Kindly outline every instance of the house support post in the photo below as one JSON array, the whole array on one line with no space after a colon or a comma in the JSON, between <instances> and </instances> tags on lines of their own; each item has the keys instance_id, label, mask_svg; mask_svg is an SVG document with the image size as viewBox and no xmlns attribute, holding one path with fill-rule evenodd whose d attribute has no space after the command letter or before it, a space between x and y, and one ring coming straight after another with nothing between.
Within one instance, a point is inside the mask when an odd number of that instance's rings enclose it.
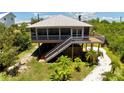
<instances>
[{"instance_id":1,"label":"house support post","mask_svg":"<svg viewBox=\"0 0 124 93\"><path fill-rule=\"evenodd\" d=\"M40 43L38 41L38 44L39 56L41 52L40 49Z\"/></svg>"},{"instance_id":2,"label":"house support post","mask_svg":"<svg viewBox=\"0 0 124 93\"><path fill-rule=\"evenodd\" d=\"M70 31L71 31L71 38L72 36L72 27Z\"/></svg>"},{"instance_id":3,"label":"house support post","mask_svg":"<svg viewBox=\"0 0 124 93\"><path fill-rule=\"evenodd\" d=\"M98 47L98 51L99 53L100 44L99 42Z\"/></svg>"},{"instance_id":4,"label":"house support post","mask_svg":"<svg viewBox=\"0 0 124 93\"><path fill-rule=\"evenodd\" d=\"M73 49L73 43L72 46L72 61L73 59L73 55L74 57L73 52L74 52Z\"/></svg>"},{"instance_id":5,"label":"house support post","mask_svg":"<svg viewBox=\"0 0 124 93\"><path fill-rule=\"evenodd\" d=\"M87 52L87 42L86 45L86 49L85 49Z\"/></svg>"},{"instance_id":6,"label":"house support post","mask_svg":"<svg viewBox=\"0 0 124 93\"><path fill-rule=\"evenodd\" d=\"M82 29L82 38L84 38L84 26Z\"/></svg>"},{"instance_id":7,"label":"house support post","mask_svg":"<svg viewBox=\"0 0 124 93\"><path fill-rule=\"evenodd\" d=\"M38 35L37 28L35 28L36 34L36 40L38 40ZM39 53L40 55L40 43L38 41L38 45Z\"/></svg>"},{"instance_id":8,"label":"house support post","mask_svg":"<svg viewBox=\"0 0 124 93\"><path fill-rule=\"evenodd\" d=\"M91 43L91 50L93 50L93 43Z\"/></svg>"},{"instance_id":9,"label":"house support post","mask_svg":"<svg viewBox=\"0 0 124 93\"><path fill-rule=\"evenodd\" d=\"M83 50L83 45L85 44L82 44L82 52Z\"/></svg>"},{"instance_id":10,"label":"house support post","mask_svg":"<svg viewBox=\"0 0 124 93\"><path fill-rule=\"evenodd\" d=\"M78 37L78 29L76 29L76 37Z\"/></svg>"},{"instance_id":11,"label":"house support post","mask_svg":"<svg viewBox=\"0 0 124 93\"><path fill-rule=\"evenodd\" d=\"M59 40L61 40L61 29L59 27Z\"/></svg>"}]
</instances>

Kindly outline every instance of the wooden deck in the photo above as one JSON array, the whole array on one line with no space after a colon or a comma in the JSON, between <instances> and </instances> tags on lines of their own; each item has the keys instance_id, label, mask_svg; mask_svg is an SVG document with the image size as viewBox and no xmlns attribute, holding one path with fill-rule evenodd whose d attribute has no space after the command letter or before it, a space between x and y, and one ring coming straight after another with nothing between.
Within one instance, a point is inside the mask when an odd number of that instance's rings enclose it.
<instances>
[{"instance_id":1,"label":"wooden deck","mask_svg":"<svg viewBox=\"0 0 124 93\"><path fill-rule=\"evenodd\" d=\"M89 39L83 39L83 41L90 43L103 43L103 41L99 39L94 37L90 37Z\"/></svg>"}]
</instances>

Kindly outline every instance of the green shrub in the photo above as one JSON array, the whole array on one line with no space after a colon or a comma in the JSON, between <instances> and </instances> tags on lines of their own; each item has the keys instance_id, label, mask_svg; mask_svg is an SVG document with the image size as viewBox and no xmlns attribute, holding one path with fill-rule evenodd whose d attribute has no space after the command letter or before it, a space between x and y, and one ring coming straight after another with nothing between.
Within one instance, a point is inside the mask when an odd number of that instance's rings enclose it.
<instances>
[{"instance_id":1,"label":"green shrub","mask_svg":"<svg viewBox=\"0 0 124 93\"><path fill-rule=\"evenodd\" d=\"M78 57L74 59L74 64L75 62L74 66L75 64L75 70L78 72L82 71L81 70L81 63L85 65L84 61L83 63L82 60Z\"/></svg>"},{"instance_id":2,"label":"green shrub","mask_svg":"<svg viewBox=\"0 0 124 93\"><path fill-rule=\"evenodd\" d=\"M23 51L29 48L30 48L31 44L31 42L29 38L29 35L26 33L16 33L14 41L14 46L19 47L18 51L19 49L19 51Z\"/></svg>"},{"instance_id":3,"label":"green shrub","mask_svg":"<svg viewBox=\"0 0 124 93\"><path fill-rule=\"evenodd\" d=\"M124 62L124 51L121 55L120 60L123 64Z\"/></svg>"},{"instance_id":4,"label":"green shrub","mask_svg":"<svg viewBox=\"0 0 124 93\"><path fill-rule=\"evenodd\" d=\"M99 57L98 53L97 53L93 50L91 50L87 52L85 56L86 56L86 60L92 64L93 66L93 64L97 64L98 60L98 55Z\"/></svg>"},{"instance_id":5,"label":"green shrub","mask_svg":"<svg viewBox=\"0 0 124 93\"><path fill-rule=\"evenodd\" d=\"M63 81L70 80L71 75L70 77L70 75L73 70L73 66L72 63L73 63L71 59L66 56L60 56L62 57L58 58L54 65L55 69L54 67L54 72L51 76L51 80L55 81L53 80L57 81L55 80L59 81Z\"/></svg>"}]
</instances>

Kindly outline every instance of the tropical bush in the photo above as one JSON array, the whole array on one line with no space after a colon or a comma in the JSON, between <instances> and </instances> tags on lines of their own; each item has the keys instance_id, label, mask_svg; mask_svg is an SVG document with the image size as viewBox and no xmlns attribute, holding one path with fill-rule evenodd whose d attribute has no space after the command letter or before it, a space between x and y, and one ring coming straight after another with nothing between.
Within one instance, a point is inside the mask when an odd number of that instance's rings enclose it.
<instances>
[{"instance_id":1,"label":"tropical bush","mask_svg":"<svg viewBox=\"0 0 124 93\"><path fill-rule=\"evenodd\" d=\"M124 62L124 51L121 55L120 59L123 64Z\"/></svg>"},{"instance_id":2,"label":"tropical bush","mask_svg":"<svg viewBox=\"0 0 124 93\"><path fill-rule=\"evenodd\" d=\"M84 61L83 63L82 60L78 57L74 59L75 70L78 72L82 71L81 70L81 64L85 65Z\"/></svg>"},{"instance_id":3,"label":"tropical bush","mask_svg":"<svg viewBox=\"0 0 124 93\"><path fill-rule=\"evenodd\" d=\"M26 33L16 33L15 36L14 42L14 46L18 47L18 51L20 51L20 52L30 48L31 46L31 41L28 34Z\"/></svg>"},{"instance_id":4,"label":"tropical bush","mask_svg":"<svg viewBox=\"0 0 124 93\"><path fill-rule=\"evenodd\" d=\"M74 63L72 60L73 59L71 59L66 56L62 56L59 58L58 59L55 63L54 62L51 66L51 67L54 71L55 72L51 74L51 80L56 81L64 81L71 80L73 78L72 75L73 77L72 73L76 74L81 72L82 73L81 71L83 67L86 68L87 68L87 64L85 62L81 62L83 61L79 58L78 57L74 59Z\"/></svg>"},{"instance_id":5,"label":"tropical bush","mask_svg":"<svg viewBox=\"0 0 124 93\"><path fill-rule=\"evenodd\" d=\"M17 48L13 46L14 35L12 30L11 29L6 27L5 25L0 23L0 71L4 70L5 69L11 65L14 64L17 58L16 54L17 55L16 49L17 51Z\"/></svg>"},{"instance_id":6,"label":"tropical bush","mask_svg":"<svg viewBox=\"0 0 124 93\"><path fill-rule=\"evenodd\" d=\"M72 60L66 56L62 56L59 58L58 59L55 63L53 63L52 67L54 67L54 74L51 75L51 80L59 81L63 81L70 80L71 76L70 76L73 69Z\"/></svg>"},{"instance_id":7,"label":"tropical bush","mask_svg":"<svg viewBox=\"0 0 124 93\"><path fill-rule=\"evenodd\" d=\"M91 50L89 51L85 54L86 58L86 60L92 64L97 64L98 60L99 53L95 52L97 51Z\"/></svg>"}]
</instances>

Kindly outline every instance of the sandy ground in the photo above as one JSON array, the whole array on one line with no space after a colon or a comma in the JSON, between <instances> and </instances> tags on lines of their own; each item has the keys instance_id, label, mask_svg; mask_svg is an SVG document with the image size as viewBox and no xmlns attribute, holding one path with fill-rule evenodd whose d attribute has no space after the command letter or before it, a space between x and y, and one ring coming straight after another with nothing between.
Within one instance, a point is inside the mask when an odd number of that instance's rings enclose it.
<instances>
[{"instance_id":1,"label":"sandy ground","mask_svg":"<svg viewBox=\"0 0 124 93\"><path fill-rule=\"evenodd\" d=\"M84 81L102 81L103 79L102 73L103 75L103 73L111 71L112 66L111 63L111 59L107 56L106 51L102 48L100 48L100 50L103 54L103 57L99 56L101 57L98 57L99 62L98 60L98 66L96 66L96 67L90 74L86 76L87 77L82 80ZM94 47L93 50L97 51L98 48L96 47ZM88 51L90 49L88 46Z\"/></svg>"}]
</instances>

